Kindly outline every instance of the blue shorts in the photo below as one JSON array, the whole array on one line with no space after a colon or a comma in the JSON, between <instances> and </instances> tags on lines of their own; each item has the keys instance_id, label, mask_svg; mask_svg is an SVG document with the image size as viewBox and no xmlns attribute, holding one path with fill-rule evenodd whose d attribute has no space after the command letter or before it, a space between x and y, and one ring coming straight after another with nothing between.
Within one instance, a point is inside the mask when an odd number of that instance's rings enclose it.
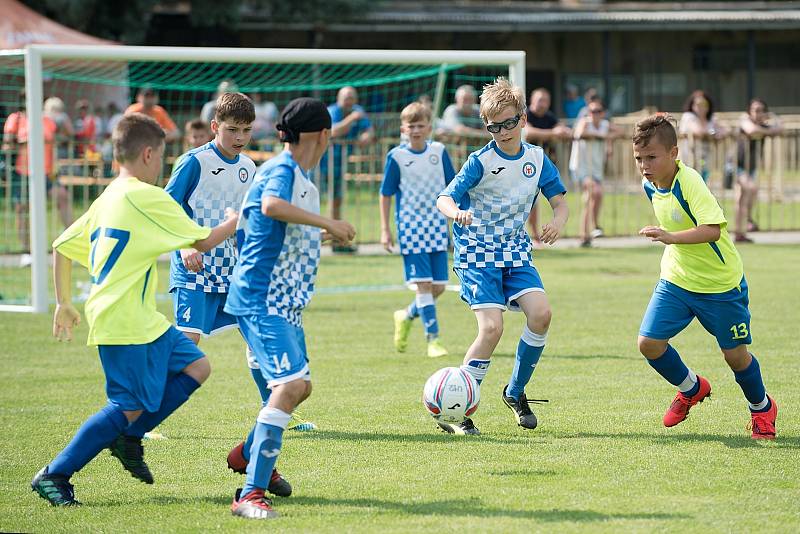
<instances>
[{"instance_id":1,"label":"blue shorts","mask_svg":"<svg viewBox=\"0 0 800 534\"><path fill-rule=\"evenodd\" d=\"M499 308L503 310L521 311L516 301L520 296L534 291L544 292L543 283L536 268L531 266L501 268L497 267L473 268L458 268L454 269L461 283L461 298L474 310L488 308Z\"/></svg>"},{"instance_id":2,"label":"blue shorts","mask_svg":"<svg viewBox=\"0 0 800 534\"><path fill-rule=\"evenodd\" d=\"M436 251L438 252L422 253L415 254L413 253L402 255L404 263L405 283L410 284L420 282L431 282L438 285L446 285L449 279L448 266L448 253L445 251Z\"/></svg>"},{"instance_id":3,"label":"blue shorts","mask_svg":"<svg viewBox=\"0 0 800 534\"><path fill-rule=\"evenodd\" d=\"M748 288L746 281L743 277L739 286L723 293L706 294L687 291L670 282L661 279L656 286L640 327L640 335L649 338L663 340L672 338L681 331L696 317L705 329L715 337L721 349L732 349L742 344L751 344L750 320Z\"/></svg>"},{"instance_id":4,"label":"blue shorts","mask_svg":"<svg viewBox=\"0 0 800 534\"><path fill-rule=\"evenodd\" d=\"M234 316L224 311L227 295L226 293L210 293L182 288L176 288L172 291L176 324L178 330L210 336L231 328L237 328L237 322Z\"/></svg>"},{"instance_id":5,"label":"blue shorts","mask_svg":"<svg viewBox=\"0 0 800 534\"><path fill-rule=\"evenodd\" d=\"M281 316L262 314L237 317L240 330L256 361L251 363L251 368L257 368L253 364L257 365L266 381L269 388L299 379L309 379L309 366L303 328L294 326Z\"/></svg>"},{"instance_id":6,"label":"blue shorts","mask_svg":"<svg viewBox=\"0 0 800 534\"><path fill-rule=\"evenodd\" d=\"M131 345L99 345L98 350L106 378L106 391L109 402L123 410L155 412L160 406L168 378L179 373L193 362L204 357L199 348L187 337L171 325L167 331L151 343Z\"/></svg>"}]
</instances>

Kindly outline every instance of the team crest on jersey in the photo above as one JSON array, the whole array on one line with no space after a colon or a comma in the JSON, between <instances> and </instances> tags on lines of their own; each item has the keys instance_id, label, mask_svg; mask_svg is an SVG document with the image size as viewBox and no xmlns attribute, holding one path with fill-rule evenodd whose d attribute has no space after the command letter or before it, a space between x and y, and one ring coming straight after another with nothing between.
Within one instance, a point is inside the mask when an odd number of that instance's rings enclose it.
<instances>
[{"instance_id":1,"label":"team crest on jersey","mask_svg":"<svg viewBox=\"0 0 800 534\"><path fill-rule=\"evenodd\" d=\"M241 167L238 172L239 180L243 183L247 182L248 178L249 178L248 171L243 167Z\"/></svg>"},{"instance_id":2,"label":"team crest on jersey","mask_svg":"<svg viewBox=\"0 0 800 534\"><path fill-rule=\"evenodd\" d=\"M429 162L433 165L435 165L439 163L439 159L438 155L434 154L431 154L428 159L429 159Z\"/></svg>"},{"instance_id":3,"label":"team crest on jersey","mask_svg":"<svg viewBox=\"0 0 800 534\"><path fill-rule=\"evenodd\" d=\"M536 167L533 163L529 162L527 162L523 165L522 170L523 174L526 178L530 178L533 177L536 172Z\"/></svg>"}]
</instances>

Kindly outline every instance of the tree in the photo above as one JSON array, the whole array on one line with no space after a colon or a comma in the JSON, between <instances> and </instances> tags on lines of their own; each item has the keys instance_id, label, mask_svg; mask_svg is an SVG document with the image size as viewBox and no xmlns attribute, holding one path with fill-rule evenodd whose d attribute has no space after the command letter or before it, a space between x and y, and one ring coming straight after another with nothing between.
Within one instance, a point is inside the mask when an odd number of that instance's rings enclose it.
<instances>
[{"instance_id":1,"label":"tree","mask_svg":"<svg viewBox=\"0 0 800 534\"><path fill-rule=\"evenodd\" d=\"M117 2L105 0L21 0L29 7L62 24L88 34L129 44L140 44L144 42L153 16L157 7L159 12L178 12L186 2L149 0L128 0ZM305 21L312 21L322 26L326 23L360 16L380 2L363 0L191 0L190 4L189 23L194 28L215 28L234 31L243 16L260 18L267 17L271 20L282 22L296 21L300 17Z\"/></svg>"}]
</instances>

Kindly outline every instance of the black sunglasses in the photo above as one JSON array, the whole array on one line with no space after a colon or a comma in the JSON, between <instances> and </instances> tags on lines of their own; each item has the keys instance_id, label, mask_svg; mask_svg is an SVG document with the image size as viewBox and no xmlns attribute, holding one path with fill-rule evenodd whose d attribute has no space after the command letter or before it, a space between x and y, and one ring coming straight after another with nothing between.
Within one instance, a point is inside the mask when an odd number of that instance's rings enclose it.
<instances>
[{"instance_id":1,"label":"black sunglasses","mask_svg":"<svg viewBox=\"0 0 800 534\"><path fill-rule=\"evenodd\" d=\"M517 114L512 118L510 118L500 123L492 123L486 125L486 129L491 133L499 133L503 128L507 130L511 130L515 128L518 124L521 118L521 114Z\"/></svg>"}]
</instances>

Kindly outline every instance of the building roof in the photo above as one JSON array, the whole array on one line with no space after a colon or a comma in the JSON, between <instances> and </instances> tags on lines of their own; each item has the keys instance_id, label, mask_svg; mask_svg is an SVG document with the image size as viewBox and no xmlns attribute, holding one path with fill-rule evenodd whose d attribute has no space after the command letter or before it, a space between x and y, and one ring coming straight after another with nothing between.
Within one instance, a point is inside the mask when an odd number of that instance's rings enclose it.
<instances>
[{"instance_id":1,"label":"building roof","mask_svg":"<svg viewBox=\"0 0 800 534\"><path fill-rule=\"evenodd\" d=\"M242 29L281 29L304 30L319 28L328 31L355 32L410 32L495 31L531 33L542 32L714 30L783 30L800 29L800 1L721 2L588 2L584 1L560 2L440 0L388 0L355 21L340 21L329 24L309 22L273 22L257 13L250 13L241 24Z\"/></svg>"}]
</instances>

